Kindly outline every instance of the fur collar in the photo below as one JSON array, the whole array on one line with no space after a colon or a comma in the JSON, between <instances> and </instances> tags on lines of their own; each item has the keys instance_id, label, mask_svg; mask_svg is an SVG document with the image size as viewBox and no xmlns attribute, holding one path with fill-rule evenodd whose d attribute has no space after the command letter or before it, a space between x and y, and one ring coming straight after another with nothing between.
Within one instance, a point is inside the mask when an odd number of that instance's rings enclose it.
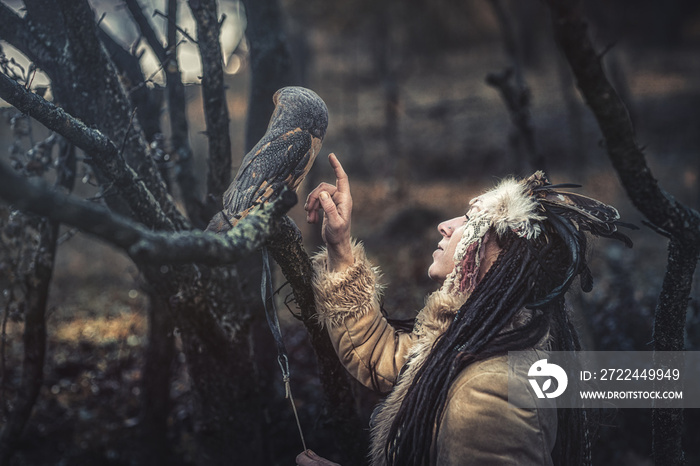
<instances>
[{"instance_id":1,"label":"fur collar","mask_svg":"<svg viewBox=\"0 0 700 466\"><path fill-rule=\"evenodd\" d=\"M405 368L397 384L381 405L376 410L371 423L371 431L370 464L374 466L385 465L384 450L388 437L391 425L402 403L408 389L411 385L418 370L423 364L438 337L443 334L452 322L457 311L466 300L465 296L458 296L442 291L438 291L428 296L425 307L417 316L414 331L417 337L416 342L409 351Z\"/></svg>"},{"instance_id":2,"label":"fur collar","mask_svg":"<svg viewBox=\"0 0 700 466\"><path fill-rule=\"evenodd\" d=\"M386 464L384 450L389 434L390 428L395 418L407 392L413 381L417 372L422 366L436 341L447 329L454 319L457 312L466 300L466 296L449 293L441 289L428 296L425 306L417 316L413 332L417 337L416 341L407 354L407 361L398 382L382 404L377 407L371 421L370 462L371 466L382 466ZM523 325L531 318L531 311L523 308L514 317L504 331ZM550 337L548 333L536 347L540 349L547 349Z\"/></svg>"}]
</instances>

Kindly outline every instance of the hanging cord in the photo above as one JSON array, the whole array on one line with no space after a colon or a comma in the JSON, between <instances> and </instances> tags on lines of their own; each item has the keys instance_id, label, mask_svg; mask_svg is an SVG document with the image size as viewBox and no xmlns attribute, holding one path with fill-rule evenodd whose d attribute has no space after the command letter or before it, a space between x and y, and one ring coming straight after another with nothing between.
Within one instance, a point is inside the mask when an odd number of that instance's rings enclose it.
<instances>
[{"instance_id":1,"label":"hanging cord","mask_svg":"<svg viewBox=\"0 0 700 466\"><path fill-rule=\"evenodd\" d=\"M307 449L302 429L291 391L290 378L289 362L286 349L282 338L281 331L273 296L271 272L267 247L262 247L263 270L261 284L261 294L265 310L266 318L276 344L278 355L277 359L281 370L285 387L285 398L289 399L293 410L304 451L308 450ZM268 308L268 300L271 302Z\"/></svg>"}]
</instances>

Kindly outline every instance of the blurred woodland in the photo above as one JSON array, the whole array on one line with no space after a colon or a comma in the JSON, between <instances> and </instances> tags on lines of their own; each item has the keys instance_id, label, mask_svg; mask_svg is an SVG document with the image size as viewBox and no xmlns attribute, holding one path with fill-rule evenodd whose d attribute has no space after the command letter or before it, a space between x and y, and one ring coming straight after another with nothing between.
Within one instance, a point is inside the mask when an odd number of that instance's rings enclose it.
<instances>
[{"instance_id":1,"label":"blurred woodland","mask_svg":"<svg viewBox=\"0 0 700 466\"><path fill-rule=\"evenodd\" d=\"M319 0L24 0L1 0L0 5L0 67L3 74L106 135L133 170L120 171L100 153L75 149L80 143L24 115L5 93L0 96L0 163L31 180L42 178L61 192L122 213L152 231L200 230L220 207L221 196L246 153L263 134L272 110L272 92L288 84L312 88L329 106L329 126L320 156L298 192L300 202L288 213L299 229L307 255L321 246L319 227L306 225L302 204L309 190L322 181L334 182L325 154L336 152L349 175L354 200L353 231L382 270L387 288L382 305L391 318L411 318L435 286L426 275L438 239L437 222L462 214L470 199L502 177L545 169L552 183L581 183L585 193L619 208L623 220L638 225L632 249L597 240L590 253L594 290L586 295L573 288L568 298L589 350L700 350L700 310L696 264L700 247L700 3L694 0L588 0L579 10L606 76L626 106L617 121L631 121L638 152L614 145L623 128L601 133L601 118L582 99L565 44L567 29L553 28L552 14L564 18L569 0L365 0L332 2ZM0 422L0 465L290 464L302 448L259 297L260 271L256 252L238 264L177 265L136 260L114 243L97 238L86 217L80 225L60 224L17 209L15 201L0 200ZM379 398L338 372L317 328L303 286L305 269L274 269L275 298L290 359L292 388L308 448L345 466L363 463L369 417ZM594 465L684 464L700 464L700 414L695 410L665 413L628 409L601 413ZM665 201L657 203L652 194L631 202L635 182L620 181L631 152L646 159L639 173L654 175ZM283 263L294 253L296 227L288 221L269 245L276 261ZM152 195L143 197L123 181L129 172ZM675 310L666 321L654 318L669 305ZM665 324L677 333L665 341Z\"/></svg>"}]
</instances>

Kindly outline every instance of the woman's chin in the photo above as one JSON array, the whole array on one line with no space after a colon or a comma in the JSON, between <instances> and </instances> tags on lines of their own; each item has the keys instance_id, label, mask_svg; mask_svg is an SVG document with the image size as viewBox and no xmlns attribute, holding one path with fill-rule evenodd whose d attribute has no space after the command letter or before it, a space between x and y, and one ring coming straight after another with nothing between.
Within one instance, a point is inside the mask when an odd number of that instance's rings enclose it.
<instances>
[{"instance_id":1,"label":"woman's chin","mask_svg":"<svg viewBox=\"0 0 700 466\"><path fill-rule=\"evenodd\" d=\"M445 277L438 273L433 266L434 264L428 268L428 277L432 280L438 283L440 283L444 282L445 278Z\"/></svg>"}]
</instances>

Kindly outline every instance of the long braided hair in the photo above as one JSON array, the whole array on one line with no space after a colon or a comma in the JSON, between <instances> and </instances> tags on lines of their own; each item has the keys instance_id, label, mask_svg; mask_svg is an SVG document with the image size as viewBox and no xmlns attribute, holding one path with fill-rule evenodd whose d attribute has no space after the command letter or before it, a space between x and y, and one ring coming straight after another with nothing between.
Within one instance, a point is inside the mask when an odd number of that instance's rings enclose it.
<instances>
[{"instance_id":1,"label":"long braided hair","mask_svg":"<svg viewBox=\"0 0 700 466\"><path fill-rule=\"evenodd\" d=\"M563 230L555 222L542 222L542 231L536 239L526 239L510 231L495 236L502 250L495 262L457 313L454 321L436 342L431 352L417 373L391 426L385 450L387 464L406 466L432 464L435 459L435 444L444 412L449 389L460 373L472 363L500 354L532 348L549 336L550 350L571 351L580 349L579 338L566 310L563 296L575 275L581 274L583 287L588 289L589 275L585 262L586 237L581 231ZM559 408L557 438L553 454L555 464L588 464L590 460L590 445L586 413L578 409L564 410ZM510 328L515 316L524 307L532 309L532 315L524 324ZM567 238L568 234L574 234L576 239Z\"/></svg>"}]
</instances>

